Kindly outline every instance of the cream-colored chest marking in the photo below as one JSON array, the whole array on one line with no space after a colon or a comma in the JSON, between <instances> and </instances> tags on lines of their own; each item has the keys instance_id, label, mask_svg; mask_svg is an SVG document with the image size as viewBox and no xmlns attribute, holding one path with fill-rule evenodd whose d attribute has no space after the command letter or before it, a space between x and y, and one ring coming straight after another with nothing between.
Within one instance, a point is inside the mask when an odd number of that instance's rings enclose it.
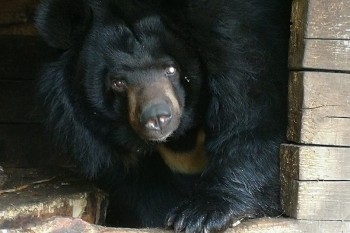
<instances>
[{"instance_id":1,"label":"cream-colored chest marking","mask_svg":"<svg viewBox=\"0 0 350 233\"><path fill-rule=\"evenodd\" d=\"M158 148L159 152L164 161L171 170L184 174L197 174L203 172L207 166L208 160L205 149L205 134L202 130L198 134L197 139L196 146L193 150L184 152L175 152L161 144Z\"/></svg>"}]
</instances>

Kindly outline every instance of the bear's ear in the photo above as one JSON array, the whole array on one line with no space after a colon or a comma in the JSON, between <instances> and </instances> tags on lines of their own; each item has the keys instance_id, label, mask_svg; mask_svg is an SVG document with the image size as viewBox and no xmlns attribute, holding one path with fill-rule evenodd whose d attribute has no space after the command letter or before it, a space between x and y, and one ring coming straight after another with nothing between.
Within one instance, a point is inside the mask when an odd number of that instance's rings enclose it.
<instances>
[{"instance_id":1,"label":"bear's ear","mask_svg":"<svg viewBox=\"0 0 350 233\"><path fill-rule=\"evenodd\" d=\"M38 8L36 18L36 25L41 35L48 44L52 47L65 50L70 48L72 45L81 41L85 33L89 28L92 16L92 11L86 0L43 0Z\"/></svg>"}]
</instances>

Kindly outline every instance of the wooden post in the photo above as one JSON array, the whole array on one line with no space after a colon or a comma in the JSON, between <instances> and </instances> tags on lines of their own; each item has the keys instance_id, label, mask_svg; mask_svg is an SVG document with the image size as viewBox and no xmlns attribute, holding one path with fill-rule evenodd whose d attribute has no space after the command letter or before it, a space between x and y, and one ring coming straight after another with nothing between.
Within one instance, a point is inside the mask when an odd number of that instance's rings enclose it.
<instances>
[{"instance_id":1,"label":"wooden post","mask_svg":"<svg viewBox=\"0 0 350 233\"><path fill-rule=\"evenodd\" d=\"M331 221L349 222L350 218L350 83L350 20L349 16L350 4L349 0L294 0L293 5L289 61L291 69L289 88L289 121L287 137L291 142L298 143L281 145L281 163L282 205L286 214L294 218L305 221L327 223ZM350 231L340 226L334 226L326 232L345 232Z\"/></svg>"}]
</instances>

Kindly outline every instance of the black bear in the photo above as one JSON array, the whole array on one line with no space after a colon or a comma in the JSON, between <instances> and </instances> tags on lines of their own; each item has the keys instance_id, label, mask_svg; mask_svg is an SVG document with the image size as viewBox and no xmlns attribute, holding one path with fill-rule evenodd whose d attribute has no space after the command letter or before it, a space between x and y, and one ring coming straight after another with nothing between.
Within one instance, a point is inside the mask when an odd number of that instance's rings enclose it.
<instances>
[{"instance_id":1,"label":"black bear","mask_svg":"<svg viewBox=\"0 0 350 233\"><path fill-rule=\"evenodd\" d=\"M60 145L73 155L85 173L96 180L110 195L110 213L107 219L109 223L124 227L171 227L177 232L215 232L224 230L237 219L281 214L279 202L279 144L284 140L287 84L287 49L288 45L290 1L270 0L43 0L39 7L36 22L39 32L48 44L58 50L59 55L43 68L39 85L39 97L47 114L46 122Z\"/></svg>"}]
</instances>

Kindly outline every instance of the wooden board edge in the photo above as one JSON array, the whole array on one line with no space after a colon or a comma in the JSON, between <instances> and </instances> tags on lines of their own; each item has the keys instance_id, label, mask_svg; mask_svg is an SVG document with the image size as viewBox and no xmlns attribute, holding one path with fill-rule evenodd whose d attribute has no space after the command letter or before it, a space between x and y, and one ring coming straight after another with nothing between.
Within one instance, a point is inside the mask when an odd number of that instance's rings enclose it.
<instances>
[{"instance_id":1,"label":"wooden board edge","mask_svg":"<svg viewBox=\"0 0 350 233\"><path fill-rule=\"evenodd\" d=\"M295 180L299 179L299 158L298 154L299 152L299 148L297 145L291 144L282 144L280 147L280 173L281 179L286 180Z\"/></svg>"},{"instance_id":2,"label":"wooden board edge","mask_svg":"<svg viewBox=\"0 0 350 233\"><path fill-rule=\"evenodd\" d=\"M307 19L308 1L300 0L294 0L292 4L291 21L291 30L289 48L289 65L292 70L297 68L299 64L303 64L304 47L305 27L305 22Z\"/></svg>"},{"instance_id":3,"label":"wooden board edge","mask_svg":"<svg viewBox=\"0 0 350 233\"><path fill-rule=\"evenodd\" d=\"M287 136L287 140L295 142L300 142L301 138L300 138L302 126L302 112L301 112L303 101L303 78L304 72L291 72L289 77L288 94L288 119Z\"/></svg>"}]
</instances>

